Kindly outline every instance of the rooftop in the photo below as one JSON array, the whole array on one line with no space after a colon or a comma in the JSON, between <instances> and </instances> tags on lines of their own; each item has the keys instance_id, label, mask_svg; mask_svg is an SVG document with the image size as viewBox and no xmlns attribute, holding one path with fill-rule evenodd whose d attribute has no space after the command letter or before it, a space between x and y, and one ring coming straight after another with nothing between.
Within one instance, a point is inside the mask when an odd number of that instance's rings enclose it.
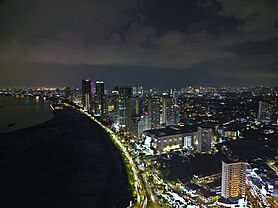
<instances>
[{"instance_id":1,"label":"rooftop","mask_svg":"<svg viewBox=\"0 0 278 208\"><path fill-rule=\"evenodd\" d=\"M146 133L147 134L157 136L155 137L167 136L181 134L195 132L197 132L197 126L190 125L186 125L184 126L168 126L164 128L151 130L147 130Z\"/></svg>"}]
</instances>

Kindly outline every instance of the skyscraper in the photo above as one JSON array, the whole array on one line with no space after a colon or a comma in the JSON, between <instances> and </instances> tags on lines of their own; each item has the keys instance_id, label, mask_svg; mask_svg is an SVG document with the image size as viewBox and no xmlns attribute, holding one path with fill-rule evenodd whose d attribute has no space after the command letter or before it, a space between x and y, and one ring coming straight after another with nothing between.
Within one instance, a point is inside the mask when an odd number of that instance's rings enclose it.
<instances>
[{"instance_id":1,"label":"skyscraper","mask_svg":"<svg viewBox=\"0 0 278 208\"><path fill-rule=\"evenodd\" d=\"M197 138L198 144L197 149L199 153L205 153L209 152L211 148L212 136L212 129L208 127L198 127Z\"/></svg>"},{"instance_id":2,"label":"skyscraper","mask_svg":"<svg viewBox=\"0 0 278 208\"><path fill-rule=\"evenodd\" d=\"M137 97L130 97L129 100L129 110L131 114L131 116L138 115L139 113L139 98Z\"/></svg>"},{"instance_id":3,"label":"skyscraper","mask_svg":"<svg viewBox=\"0 0 278 208\"><path fill-rule=\"evenodd\" d=\"M160 110L161 106L160 99L159 97L153 97L148 99L148 112L150 117L151 129L159 129L161 127L160 122Z\"/></svg>"},{"instance_id":4,"label":"skyscraper","mask_svg":"<svg viewBox=\"0 0 278 208\"><path fill-rule=\"evenodd\" d=\"M91 94L92 87L91 84L91 80L87 79L83 79L82 82L82 93L87 94Z\"/></svg>"},{"instance_id":5,"label":"skyscraper","mask_svg":"<svg viewBox=\"0 0 278 208\"><path fill-rule=\"evenodd\" d=\"M147 112L143 114L140 117L140 118L138 122L138 136L142 135L144 131L149 130L150 130L151 126L150 128L150 118Z\"/></svg>"},{"instance_id":6,"label":"skyscraper","mask_svg":"<svg viewBox=\"0 0 278 208\"><path fill-rule=\"evenodd\" d=\"M111 104L113 107L112 115L111 116L114 122L118 123L119 121L119 115L120 117L119 108L119 91L117 90L113 90L111 94L112 94L111 97L110 102L111 100Z\"/></svg>"},{"instance_id":7,"label":"skyscraper","mask_svg":"<svg viewBox=\"0 0 278 208\"><path fill-rule=\"evenodd\" d=\"M65 87L64 92L64 98L69 101L71 101L72 97L72 92L70 87Z\"/></svg>"},{"instance_id":8,"label":"skyscraper","mask_svg":"<svg viewBox=\"0 0 278 208\"><path fill-rule=\"evenodd\" d=\"M82 104L86 110L91 110L92 93L93 89L91 80L87 79L83 79L82 82Z\"/></svg>"},{"instance_id":9,"label":"skyscraper","mask_svg":"<svg viewBox=\"0 0 278 208\"><path fill-rule=\"evenodd\" d=\"M270 103L262 101L260 101L259 104L258 119L260 119L262 121L271 121L272 119L273 114L274 110L274 105Z\"/></svg>"},{"instance_id":10,"label":"skyscraper","mask_svg":"<svg viewBox=\"0 0 278 208\"><path fill-rule=\"evenodd\" d=\"M132 87L132 92L133 96L139 96L143 94L143 87L141 86L134 87L136 86Z\"/></svg>"},{"instance_id":11,"label":"skyscraper","mask_svg":"<svg viewBox=\"0 0 278 208\"><path fill-rule=\"evenodd\" d=\"M129 97L128 100L127 118L126 120L127 126L128 131L133 134L136 135L138 134L138 122L140 118L139 117L139 97Z\"/></svg>"},{"instance_id":12,"label":"skyscraper","mask_svg":"<svg viewBox=\"0 0 278 208\"><path fill-rule=\"evenodd\" d=\"M132 88L130 87L119 87L119 95L118 99L119 111L119 118L120 124L124 130L125 129L126 129L130 120L129 116L131 115L128 110L129 104L129 99L132 95Z\"/></svg>"},{"instance_id":13,"label":"skyscraper","mask_svg":"<svg viewBox=\"0 0 278 208\"><path fill-rule=\"evenodd\" d=\"M163 95L162 98L162 118L161 123L164 124L165 124L165 126L173 125L175 124L174 120L175 121L174 101L175 100L171 97L167 95Z\"/></svg>"},{"instance_id":14,"label":"skyscraper","mask_svg":"<svg viewBox=\"0 0 278 208\"><path fill-rule=\"evenodd\" d=\"M247 164L248 163L244 162L226 163L222 161L222 175L221 192L221 196L222 196L227 199L236 198L244 198L246 195L246 170Z\"/></svg>"},{"instance_id":15,"label":"skyscraper","mask_svg":"<svg viewBox=\"0 0 278 208\"><path fill-rule=\"evenodd\" d=\"M95 84L95 89L94 102L95 106L94 109L95 110L95 114L103 117L103 113L104 114L106 113L105 104L104 86L104 82L102 81L96 81Z\"/></svg>"}]
</instances>

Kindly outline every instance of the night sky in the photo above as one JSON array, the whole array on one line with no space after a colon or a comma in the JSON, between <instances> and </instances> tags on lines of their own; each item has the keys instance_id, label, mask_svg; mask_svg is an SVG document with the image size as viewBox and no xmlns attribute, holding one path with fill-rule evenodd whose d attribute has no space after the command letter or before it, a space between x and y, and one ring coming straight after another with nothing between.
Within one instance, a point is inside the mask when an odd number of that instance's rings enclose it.
<instances>
[{"instance_id":1,"label":"night sky","mask_svg":"<svg viewBox=\"0 0 278 208\"><path fill-rule=\"evenodd\" d=\"M236 86L259 85L273 86L278 84L278 0L272 0L54 0L0 0L0 87L19 85L28 86L69 86L80 87L82 78L87 78L104 80L107 87L115 85L143 85L149 87L180 87L188 85Z\"/></svg>"}]
</instances>

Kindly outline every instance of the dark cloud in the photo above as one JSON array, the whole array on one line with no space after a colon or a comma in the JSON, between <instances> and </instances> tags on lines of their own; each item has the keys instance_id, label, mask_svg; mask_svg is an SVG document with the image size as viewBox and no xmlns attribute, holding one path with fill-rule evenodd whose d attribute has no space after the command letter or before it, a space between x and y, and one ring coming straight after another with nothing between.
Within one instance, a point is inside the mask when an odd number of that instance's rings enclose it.
<instances>
[{"instance_id":1,"label":"dark cloud","mask_svg":"<svg viewBox=\"0 0 278 208\"><path fill-rule=\"evenodd\" d=\"M199 0L191 1L177 0L175 1L153 1L152 7L146 12L146 24L158 28L162 34L166 31L171 31L171 30L183 32L188 34L200 31L204 31L212 33L227 32L235 32L236 28L240 21L232 16L221 16L217 13L222 10L222 5L218 1L214 0L206 1L208 0Z\"/></svg>"},{"instance_id":2,"label":"dark cloud","mask_svg":"<svg viewBox=\"0 0 278 208\"><path fill-rule=\"evenodd\" d=\"M155 84L151 79L164 80L156 84L172 85L171 83L178 85L187 84L179 77L187 77L188 83L205 84L211 83L220 84L254 84L258 83L275 84L274 78L277 78L277 47L278 32L277 21L278 2L274 0L252 0L248 1L236 0L198 0L194 1L176 0L169 1L149 0L120 1L104 0L63 0L55 1L33 0L11 0L0 2L0 67L1 73L0 82L8 84L8 80L15 75L22 78L22 82L27 83L38 79L43 83L50 83L64 80L62 74L73 83L77 83L71 77L81 79L84 75L110 80L116 78L115 82L125 82L133 79L132 83ZM86 70L79 70L77 66L85 66ZM32 73L33 79L26 75L27 71ZM46 74L47 70L52 70L52 74ZM149 69L154 75L146 73ZM140 76L143 72L149 76ZM118 68L124 67L123 72ZM122 76L117 76L118 71Z\"/></svg>"},{"instance_id":3,"label":"dark cloud","mask_svg":"<svg viewBox=\"0 0 278 208\"><path fill-rule=\"evenodd\" d=\"M232 46L229 50L234 53L241 55L273 55L277 57L278 59L278 36L277 38L273 38L261 41L249 41L244 43L240 45Z\"/></svg>"}]
</instances>

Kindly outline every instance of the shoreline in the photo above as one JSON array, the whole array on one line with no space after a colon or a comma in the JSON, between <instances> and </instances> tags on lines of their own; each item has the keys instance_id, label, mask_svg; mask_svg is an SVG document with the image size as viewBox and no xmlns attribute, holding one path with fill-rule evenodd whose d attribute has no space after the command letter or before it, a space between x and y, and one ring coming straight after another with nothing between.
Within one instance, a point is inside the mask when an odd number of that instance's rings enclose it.
<instances>
[{"instance_id":1,"label":"shoreline","mask_svg":"<svg viewBox=\"0 0 278 208\"><path fill-rule=\"evenodd\" d=\"M73 190L65 190L62 185L57 187L63 190L56 194L60 195L64 192L70 192L73 198L70 201L74 202L74 197L78 202L81 189L82 190L89 193L94 192L94 196L88 197L91 199L81 200L85 208L88 200L92 200L97 206L102 207L102 203L112 205L116 207L127 207L131 196L128 190L128 182L126 170L123 159L105 131L94 122L87 118L76 110L72 109L67 109L57 112L53 112L54 117L47 121L34 126L6 133L0 133L0 148L6 151L0 152L0 169L5 170L0 173L2 186L0 189L0 205L12 198L14 202L20 204L19 201L24 200L33 203L29 200L36 194L32 193L27 196L23 192L20 199L12 194L23 187L14 186L14 192L8 184L14 180L24 184L26 179L30 179L29 176L24 175L27 163L29 168L28 172L35 172L36 183L43 183L42 187L48 187L44 189L39 187L31 181L31 187L35 186L34 190L39 189L39 193L47 190L54 193L57 185L53 181L53 170L66 166L68 171L65 172L66 178L58 174L57 177L67 181L67 185L72 183ZM56 161L49 165L51 168L40 167L43 161L48 162L47 157L55 158ZM86 178L90 181L94 181L94 183L84 184L78 180L82 181ZM48 198L49 204L54 201L59 208L60 204L54 199ZM43 194L38 197L38 201L44 201L46 196ZM99 202L99 198L108 198L112 199ZM42 179L41 172L49 176ZM14 177L8 175L16 171ZM43 202L39 207L47 207ZM43 180L49 181L49 184L44 184ZM26 155L32 155L31 160L29 156L25 159ZM96 165L95 170L90 164ZM95 192L96 186L100 192ZM72 206L65 201L68 207ZM110 194L101 195L102 192ZM17 164L15 170L13 164ZM79 178L81 174L86 176ZM7 177L11 179L3 181ZM22 174L25 176L20 180ZM60 196L63 200L65 196ZM50 184L54 187L49 188ZM97 172L101 170L101 174ZM96 178L104 178L101 180ZM67 160L72 157L72 160ZM74 188L77 185L78 189ZM33 158L34 156L39 158ZM96 184L102 184L101 186Z\"/></svg>"},{"instance_id":2,"label":"shoreline","mask_svg":"<svg viewBox=\"0 0 278 208\"><path fill-rule=\"evenodd\" d=\"M1 120L0 127L0 134L5 133L9 133L23 129L29 128L51 120L54 116L53 112L50 107L51 103L50 101L45 102L36 100L35 98L27 98L21 99L13 97L0 97L0 102L1 106L0 111L0 115L3 119Z\"/></svg>"},{"instance_id":3,"label":"shoreline","mask_svg":"<svg viewBox=\"0 0 278 208\"><path fill-rule=\"evenodd\" d=\"M53 113L52 117L49 118L45 120L38 122L33 123L29 125L29 124L23 127L20 127L17 129L12 130L8 131L0 131L0 135L3 134L7 134L12 133L18 131L27 130L27 129L39 126L52 120L53 118L54 120L54 115ZM16 123L12 123L7 125L8 126L12 124L11 128L12 127L13 127L17 125Z\"/></svg>"}]
</instances>

